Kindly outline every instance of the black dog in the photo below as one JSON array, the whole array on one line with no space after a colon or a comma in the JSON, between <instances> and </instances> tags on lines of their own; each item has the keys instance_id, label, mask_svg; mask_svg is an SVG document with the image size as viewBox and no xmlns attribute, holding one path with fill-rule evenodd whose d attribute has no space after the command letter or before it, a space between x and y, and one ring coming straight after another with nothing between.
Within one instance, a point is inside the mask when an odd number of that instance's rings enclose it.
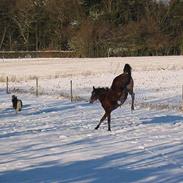
<instances>
[{"instance_id":1,"label":"black dog","mask_svg":"<svg viewBox=\"0 0 183 183\"><path fill-rule=\"evenodd\" d=\"M16 111L17 114L17 112L22 110L22 107L23 105L21 100L16 97L18 96L12 95L12 103L13 107Z\"/></svg>"}]
</instances>

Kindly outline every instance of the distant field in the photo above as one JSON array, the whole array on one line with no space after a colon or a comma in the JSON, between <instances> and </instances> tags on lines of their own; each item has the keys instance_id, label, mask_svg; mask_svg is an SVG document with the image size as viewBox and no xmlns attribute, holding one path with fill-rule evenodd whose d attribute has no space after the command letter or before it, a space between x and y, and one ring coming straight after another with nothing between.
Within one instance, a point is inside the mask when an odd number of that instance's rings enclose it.
<instances>
[{"instance_id":1,"label":"distant field","mask_svg":"<svg viewBox=\"0 0 183 183\"><path fill-rule=\"evenodd\" d=\"M22 76L26 77L33 76L43 76L58 75L62 76L67 75L76 75L80 74L82 75L91 74L108 73L117 74L121 72L124 64L128 63L132 66L134 71L138 71L161 70L178 70L183 69L183 56L167 56L163 57L125 57L103 58L94 58L90 59L86 58L65 58L31 59L0 59L0 76L4 75L13 76L15 75L22 78Z\"/></svg>"}]
</instances>

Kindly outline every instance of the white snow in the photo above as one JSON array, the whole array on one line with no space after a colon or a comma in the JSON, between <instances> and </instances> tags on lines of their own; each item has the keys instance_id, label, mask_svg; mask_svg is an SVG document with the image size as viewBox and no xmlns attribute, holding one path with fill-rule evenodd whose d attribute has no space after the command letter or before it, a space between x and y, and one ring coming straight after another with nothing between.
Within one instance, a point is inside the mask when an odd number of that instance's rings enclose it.
<instances>
[{"instance_id":1,"label":"white snow","mask_svg":"<svg viewBox=\"0 0 183 183\"><path fill-rule=\"evenodd\" d=\"M183 56L173 57L138 57L116 58L84 59L8 59L0 61L0 113L0 182L5 183L81 183L127 183L131 182L140 183L159 183L168 182L172 183L183 182L183 114L181 109L182 103L183 67ZM125 63L129 63L133 68L132 72L135 84L136 101L135 102L135 111L131 113L130 106L131 100L129 95L127 102L121 107L112 112L112 120L111 124L112 132L107 132L107 122L103 123L98 130L94 130L103 114L103 110L99 102L92 104L87 103L93 86L110 86L113 78L122 72L123 67ZM12 93L15 94L23 101L24 106L22 111L16 115L15 111L12 109L11 98ZM80 99L73 102L66 98L63 98L61 95L69 96L70 86L70 80L73 80L73 91L75 98ZM43 95L37 97L34 95L35 91L35 80L31 79L39 75L39 90ZM10 80L9 84L11 93L6 95L5 81L4 82L6 75Z\"/></svg>"}]
</instances>

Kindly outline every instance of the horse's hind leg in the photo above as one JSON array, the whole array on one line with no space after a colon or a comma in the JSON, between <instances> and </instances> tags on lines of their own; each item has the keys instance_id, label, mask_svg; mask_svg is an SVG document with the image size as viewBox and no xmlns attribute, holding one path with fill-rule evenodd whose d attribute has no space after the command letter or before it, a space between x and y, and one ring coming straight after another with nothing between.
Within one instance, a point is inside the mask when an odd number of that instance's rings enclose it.
<instances>
[{"instance_id":1,"label":"horse's hind leg","mask_svg":"<svg viewBox=\"0 0 183 183\"><path fill-rule=\"evenodd\" d=\"M107 113L105 113L101 119L99 123L95 128L96 129L98 129L103 121L106 119L107 115Z\"/></svg>"},{"instance_id":2,"label":"horse's hind leg","mask_svg":"<svg viewBox=\"0 0 183 183\"><path fill-rule=\"evenodd\" d=\"M135 94L134 92L129 92L129 94L130 94L132 99L131 110L133 111L134 110L134 106Z\"/></svg>"},{"instance_id":3,"label":"horse's hind leg","mask_svg":"<svg viewBox=\"0 0 183 183\"><path fill-rule=\"evenodd\" d=\"M131 110L134 110L134 106L135 94L133 91L134 83L133 79L131 77L131 80L128 86L127 87L128 91L131 96L132 99Z\"/></svg>"},{"instance_id":4,"label":"horse's hind leg","mask_svg":"<svg viewBox=\"0 0 183 183\"><path fill-rule=\"evenodd\" d=\"M111 115L109 113L108 118L108 131L111 131L111 126L110 125L111 119Z\"/></svg>"}]
</instances>

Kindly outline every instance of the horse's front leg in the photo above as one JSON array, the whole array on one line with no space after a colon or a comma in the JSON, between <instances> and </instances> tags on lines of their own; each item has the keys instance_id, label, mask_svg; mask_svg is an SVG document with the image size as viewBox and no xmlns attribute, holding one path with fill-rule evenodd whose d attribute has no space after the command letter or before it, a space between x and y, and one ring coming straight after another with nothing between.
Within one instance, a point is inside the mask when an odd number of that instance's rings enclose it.
<instances>
[{"instance_id":1,"label":"horse's front leg","mask_svg":"<svg viewBox=\"0 0 183 183\"><path fill-rule=\"evenodd\" d=\"M109 114L108 117L108 131L111 131L111 125L110 127L111 118L111 114Z\"/></svg>"},{"instance_id":2,"label":"horse's front leg","mask_svg":"<svg viewBox=\"0 0 183 183\"><path fill-rule=\"evenodd\" d=\"M99 123L95 128L96 129L98 129L103 121L105 120L108 114L106 112L101 119Z\"/></svg>"}]
</instances>

